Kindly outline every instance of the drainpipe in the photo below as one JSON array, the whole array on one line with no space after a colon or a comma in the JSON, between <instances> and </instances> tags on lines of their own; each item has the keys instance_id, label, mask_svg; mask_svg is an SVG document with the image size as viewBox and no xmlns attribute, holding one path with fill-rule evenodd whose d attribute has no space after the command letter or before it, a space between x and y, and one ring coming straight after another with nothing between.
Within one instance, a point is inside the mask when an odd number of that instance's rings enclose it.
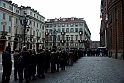
<instances>
[{"instance_id":1,"label":"drainpipe","mask_svg":"<svg viewBox=\"0 0 124 83\"><path fill-rule=\"evenodd\" d=\"M122 25L123 37L123 61L124 59L124 0L122 0Z\"/></svg>"},{"instance_id":2,"label":"drainpipe","mask_svg":"<svg viewBox=\"0 0 124 83\"><path fill-rule=\"evenodd\" d=\"M116 12L116 3L115 6L115 21L116 23L115 24L116 28L115 26L116 30L116 48L115 59L117 59L117 25Z\"/></svg>"}]
</instances>

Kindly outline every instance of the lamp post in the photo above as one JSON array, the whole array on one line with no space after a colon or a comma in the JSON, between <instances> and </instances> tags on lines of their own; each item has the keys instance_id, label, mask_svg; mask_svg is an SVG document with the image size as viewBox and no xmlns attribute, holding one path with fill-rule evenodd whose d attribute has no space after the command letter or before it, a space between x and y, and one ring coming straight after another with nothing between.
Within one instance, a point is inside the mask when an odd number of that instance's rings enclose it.
<instances>
[{"instance_id":1,"label":"lamp post","mask_svg":"<svg viewBox=\"0 0 124 83\"><path fill-rule=\"evenodd\" d=\"M28 17L27 13L23 13L25 14L22 16L20 16L20 22L23 27L24 25L24 47L25 45L25 33L27 25L29 19L29 15Z\"/></svg>"},{"instance_id":2,"label":"lamp post","mask_svg":"<svg viewBox=\"0 0 124 83\"><path fill-rule=\"evenodd\" d=\"M37 34L37 44L36 42L37 52L38 50L39 45L38 41L39 37L38 39L38 34L39 30L38 29L36 30Z\"/></svg>"},{"instance_id":3,"label":"lamp post","mask_svg":"<svg viewBox=\"0 0 124 83\"><path fill-rule=\"evenodd\" d=\"M42 38L43 43L43 47L42 47L44 50L44 44L45 38Z\"/></svg>"},{"instance_id":4,"label":"lamp post","mask_svg":"<svg viewBox=\"0 0 124 83\"><path fill-rule=\"evenodd\" d=\"M67 42L71 39L70 38L69 36L66 37L67 43L67 48L69 51L68 45L69 47L69 42Z\"/></svg>"},{"instance_id":5,"label":"lamp post","mask_svg":"<svg viewBox=\"0 0 124 83\"><path fill-rule=\"evenodd\" d=\"M51 47L56 49L57 48L56 45L56 37L57 33L56 29L52 29L54 30L51 29L51 35L53 36L53 47Z\"/></svg>"}]
</instances>

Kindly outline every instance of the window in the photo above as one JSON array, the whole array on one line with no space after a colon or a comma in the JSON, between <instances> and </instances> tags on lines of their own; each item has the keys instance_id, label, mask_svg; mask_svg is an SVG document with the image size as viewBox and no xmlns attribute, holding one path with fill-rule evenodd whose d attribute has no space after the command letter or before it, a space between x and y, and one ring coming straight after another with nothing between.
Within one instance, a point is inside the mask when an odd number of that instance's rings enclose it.
<instances>
[{"instance_id":1,"label":"window","mask_svg":"<svg viewBox=\"0 0 124 83\"><path fill-rule=\"evenodd\" d=\"M83 23L79 23L79 26L83 26Z\"/></svg>"},{"instance_id":2,"label":"window","mask_svg":"<svg viewBox=\"0 0 124 83\"><path fill-rule=\"evenodd\" d=\"M75 28L75 32L78 32L78 28Z\"/></svg>"},{"instance_id":3,"label":"window","mask_svg":"<svg viewBox=\"0 0 124 83\"><path fill-rule=\"evenodd\" d=\"M35 23L34 21L34 25L35 27Z\"/></svg>"},{"instance_id":4,"label":"window","mask_svg":"<svg viewBox=\"0 0 124 83\"><path fill-rule=\"evenodd\" d=\"M50 24L50 27L52 27L52 24Z\"/></svg>"},{"instance_id":5,"label":"window","mask_svg":"<svg viewBox=\"0 0 124 83\"><path fill-rule=\"evenodd\" d=\"M62 27L65 27L65 24L62 24Z\"/></svg>"},{"instance_id":6,"label":"window","mask_svg":"<svg viewBox=\"0 0 124 83\"><path fill-rule=\"evenodd\" d=\"M73 40L73 35L71 35L71 40Z\"/></svg>"},{"instance_id":7,"label":"window","mask_svg":"<svg viewBox=\"0 0 124 83\"><path fill-rule=\"evenodd\" d=\"M27 12L23 11L23 15L24 14Z\"/></svg>"},{"instance_id":8,"label":"window","mask_svg":"<svg viewBox=\"0 0 124 83\"><path fill-rule=\"evenodd\" d=\"M75 23L76 28L78 25L78 23Z\"/></svg>"},{"instance_id":9,"label":"window","mask_svg":"<svg viewBox=\"0 0 124 83\"><path fill-rule=\"evenodd\" d=\"M58 28L59 27L62 25L58 24Z\"/></svg>"},{"instance_id":10,"label":"window","mask_svg":"<svg viewBox=\"0 0 124 83\"><path fill-rule=\"evenodd\" d=\"M70 32L74 32L74 29L72 28L71 27Z\"/></svg>"},{"instance_id":11,"label":"window","mask_svg":"<svg viewBox=\"0 0 124 83\"><path fill-rule=\"evenodd\" d=\"M59 34L61 31L60 27L58 30Z\"/></svg>"},{"instance_id":12,"label":"window","mask_svg":"<svg viewBox=\"0 0 124 83\"><path fill-rule=\"evenodd\" d=\"M70 26L73 27L74 25L74 23L71 23Z\"/></svg>"},{"instance_id":13,"label":"window","mask_svg":"<svg viewBox=\"0 0 124 83\"><path fill-rule=\"evenodd\" d=\"M11 21L12 17L10 15L9 17L9 21Z\"/></svg>"},{"instance_id":14,"label":"window","mask_svg":"<svg viewBox=\"0 0 124 83\"><path fill-rule=\"evenodd\" d=\"M35 31L33 31L33 35L35 35Z\"/></svg>"},{"instance_id":15,"label":"window","mask_svg":"<svg viewBox=\"0 0 124 83\"><path fill-rule=\"evenodd\" d=\"M5 13L3 13L3 19L5 19Z\"/></svg>"},{"instance_id":16,"label":"window","mask_svg":"<svg viewBox=\"0 0 124 83\"><path fill-rule=\"evenodd\" d=\"M79 31L82 31L82 28L80 28Z\"/></svg>"},{"instance_id":17,"label":"window","mask_svg":"<svg viewBox=\"0 0 124 83\"><path fill-rule=\"evenodd\" d=\"M30 12L31 17L32 16L32 12Z\"/></svg>"},{"instance_id":18,"label":"window","mask_svg":"<svg viewBox=\"0 0 124 83\"><path fill-rule=\"evenodd\" d=\"M60 43L58 43L57 46L60 46Z\"/></svg>"},{"instance_id":19,"label":"window","mask_svg":"<svg viewBox=\"0 0 124 83\"><path fill-rule=\"evenodd\" d=\"M42 30L44 30L44 26L42 26Z\"/></svg>"},{"instance_id":20,"label":"window","mask_svg":"<svg viewBox=\"0 0 124 83\"><path fill-rule=\"evenodd\" d=\"M38 27L38 22L37 24L37 29Z\"/></svg>"},{"instance_id":21,"label":"window","mask_svg":"<svg viewBox=\"0 0 124 83\"><path fill-rule=\"evenodd\" d=\"M69 32L69 28L66 28L66 32Z\"/></svg>"},{"instance_id":22,"label":"window","mask_svg":"<svg viewBox=\"0 0 124 83\"><path fill-rule=\"evenodd\" d=\"M57 40L60 41L60 35L58 35Z\"/></svg>"},{"instance_id":23,"label":"window","mask_svg":"<svg viewBox=\"0 0 124 83\"><path fill-rule=\"evenodd\" d=\"M65 32L65 28L62 28L62 32Z\"/></svg>"},{"instance_id":24,"label":"window","mask_svg":"<svg viewBox=\"0 0 124 83\"><path fill-rule=\"evenodd\" d=\"M13 10L11 5L10 7L9 5L9 9L12 10Z\"/></svg>"},{"instance_id":25,"label":"window","mask_svg":"<svg viewBox=\"0 0 124 83\"><path fill-rule=\"evenodd\" d=\"M62 40L66 39L64 38L66 37L62 36Z\"/></svg>"},{"instance_id":26,"label":"window","mask_svg":"<svg viewBox=\"0 0 124 83\"><path fill-rule=\"evenodd\" d=\"M75 35L76 39L77 41L78 39L78 35Z\"/></svg>"},{"instance_id":27,"label":"window","mask_svg":"<svg viewBox=\"0 0 124 83\"><path fill-rule=\"evenodd\" d=\"M16 9L16 13L19 13L19 10Z\"/></svg>"},{"instance_id":28,"label":"window","mask_svg":"<svg viewBox=\"0 0 124 83\"><path fill-rule=\"evenodd\" d=\"M50 25L46 25L46 28L50 27L48 26Z\"/></svg>"},{"instance_id":29,"label":"window","mask_svg":"<svg viewBox=\"0 0 124 83\"><path fill-rule=\"evenodd\" d=\"M75 46L78 46L78 43L75 43Z\"/></svg>"},{"instance_id":30,"label":"window","mask_svg":"<svg viewBox=\"0 0 124 83\"><path fill-rule=\"evenodd\" d=\"M111 24L112 20L112 14L109 14L109 21Z\"/></svg>"},{"instance_id":31,"label":"window","mask_svg":"<svg viewBox=\"0 0 124 83\"><path fill-rule=\"evenodd\" d=\"M6 7L6 5L7 4L3 3L3 7Z\"/></svg>"},{"instance_id":32,"label":"window","mask_svg":"<svg viewBox=\"0 0 124 83\"><path fill-rule=\"evenodd\" d=\"M11 33L11 27L9 25L9 33Z\"/></svg>"}]
</instances>

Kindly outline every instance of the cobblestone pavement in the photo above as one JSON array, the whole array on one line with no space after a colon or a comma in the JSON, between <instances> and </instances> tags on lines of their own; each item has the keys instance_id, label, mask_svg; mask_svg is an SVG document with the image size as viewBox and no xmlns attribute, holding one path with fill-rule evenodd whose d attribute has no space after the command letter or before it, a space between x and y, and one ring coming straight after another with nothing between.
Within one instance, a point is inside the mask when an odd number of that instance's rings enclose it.
<instances>
[{"instance_id":1,"label":"cobblestone pavement","mask_svg":"<svg viewBox=\"0 0 124 83\"><path fill-rule=\"evenodd\" d=\"M112 59L113 58L103 57L83 57L77 61L73 66L66 66L66 70L60 71L61 72L52 73L51 74L49 70L48 73L45 73L46 77L45 79L36 78L38 79L35 81L31 81L31 83L124 83L124 60ZM18 83L18 81L16 82L13 80L13 75L11 75L11 81L10 83Z\"/></svg>"}]
</instances>

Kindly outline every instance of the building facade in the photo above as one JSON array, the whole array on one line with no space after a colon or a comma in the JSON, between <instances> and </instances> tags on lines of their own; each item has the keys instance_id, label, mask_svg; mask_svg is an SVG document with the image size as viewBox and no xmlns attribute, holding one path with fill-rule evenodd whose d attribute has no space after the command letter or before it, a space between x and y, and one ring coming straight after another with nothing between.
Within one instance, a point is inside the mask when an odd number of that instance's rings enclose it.
<instances>
[{"instance_id":1,"label":"building facade","mask_svg":"<svg viewBox=\"0 0 124 83\"><path fill-rule=\"evenodd\" d=\"M45 44L46 48L49 48L47 49L51 48L56 47L54 48L70 49L84 49L89 48L89 44L91 43L89 43L91 35L90 31L87 25L85 20L82 18L78 18L72 17L70 18L62 18L48 19L46 22L46 31L45 36L46 34L45 39Z\"/></svg>"},{"instance_id":2,"label":"building facade","mask_svg":"<svg viewBox=\"0 0 124 83\"><path fill-rule=\"evenodd\" d=\"M38 49L43 47L43 38L45 38L45 17L44 17L37 12L36 10L32 9L29 6L25 7L24 6L18 7L18 5L14 3L11 2L13 1L4 0L0 0L0 51L3 51L4 50L6 46L10 46L12 51L13 51L18 48L18 49L22 47L24 44L24 40L25 42L25 46L26 44L27 48L36 49L36 48ZM27 19L20 20L21 16L23 18L25 15ZM26 27L24 27L24 22L27 21Z\"/></svg>"},{"instance_id":3,"label":"building facade","mask_svg":"<svg viewBox=\"0 0 124 83\"><path fill-rule=\"evenodd\" d=\"M100 41L91 41L90 44L90 49L98 49L96 48L100 47Z\"/></svg>"},{"instance_id":4,"label":"building facade","mask_svg":"<svg viewBox=\"0 0 124 83\"><path fill-rule=\"evenodd\" d=\"M124 49L123 50L124 46L124 37L123 32L124 34L123 27L123 13L124 15L123 10L124 10L123 5L123 3L124 5L123 0L101 0L101 11L103 12L102 16L101 27L100 31L101 35L100 33L101 37L100 35L101 39L100 37L101 41L101 45L104 46L106 46L107 47L109 56L118 59L116 58L124 59L123 51Z\"/></svg>"}]
</instances>

